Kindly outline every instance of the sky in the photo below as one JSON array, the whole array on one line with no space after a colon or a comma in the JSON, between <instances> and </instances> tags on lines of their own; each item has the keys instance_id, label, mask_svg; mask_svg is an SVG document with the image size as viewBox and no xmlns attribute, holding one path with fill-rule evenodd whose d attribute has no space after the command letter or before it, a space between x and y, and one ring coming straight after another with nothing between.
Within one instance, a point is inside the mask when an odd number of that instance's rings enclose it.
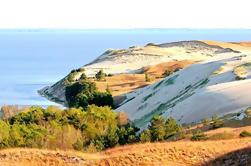
<instances>
[{"instance_id":1,"label":"sky","mask_svg":"<svg viewBox=\"0 0 251 166\"><path fill-rule=\"evenodd\" d=\"M250 9L251 4L250 0L0 0L0 29L17 28L54 28L77 29L86 29L125 28L244 28L251 29L251 14Z\"/></svg>"}]
</instances>

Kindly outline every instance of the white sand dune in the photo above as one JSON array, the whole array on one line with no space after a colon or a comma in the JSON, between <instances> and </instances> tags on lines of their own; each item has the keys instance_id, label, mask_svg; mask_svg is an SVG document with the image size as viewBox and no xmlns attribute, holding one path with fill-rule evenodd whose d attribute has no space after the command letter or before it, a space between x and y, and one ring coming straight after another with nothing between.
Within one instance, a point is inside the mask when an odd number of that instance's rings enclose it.
<instances>
[{"instance_id":1,"label":"white sand dune","mask_svg":"<svg viewBox=\"0 0 251 166\"><path fill-rule=\"evenodd\" d=\"M160 82L138 90L134 93L128 94L128 101L116 110L126 112L131 120L134 121L137 126L144 128L153 116L161 114L166 117L172 116L181 123L187 123L198 122L204 118L208 118L214 115L222 116L230 113L243 111L251 106L251 101L249 89L251 88L251 80L248 76L245 80L236 80L235 69L241 66L248 66L249 62L251 62L251 54L243 56L244 55L226 54L222 54L222 56L213 58L209 61L197 63L166 78ZM250 74L248 69L247 75Z\"/></svg>"},{"instance_id":2,"label":"white sand dune","mask_svg":"<svg viewBox=\"0 0 251 166\"><path fill-rule=\"evenodd\" d=\"M191 60L197 63L173 74L161 81L146 87L137 90L126 95L126 99L116 111L122 111L127 113L130 119L139 127L144 128L154 115L172 116L177 119L180 123L188 123L200 121L202 119L216 114L222 116L234 112L241 112L251 105L251 99L248 92L251 87L251 47L242 46L235 43L231 43L208 41L183 41L179 42L167 43L156 45L151 44L141 47L131 47L127 49L115 50L110 49L92 62L84 66L85 72L88 76L94 76L102 68L106 74L133 73L137 72L146 66L158 64L165 62L184 60ZM63 79L50 87L47 87L40 91L45 97L65 103L65 89ZM80 70L76 75L76 80L82 74L83 70Z\"/></svg>"}]
</instances>

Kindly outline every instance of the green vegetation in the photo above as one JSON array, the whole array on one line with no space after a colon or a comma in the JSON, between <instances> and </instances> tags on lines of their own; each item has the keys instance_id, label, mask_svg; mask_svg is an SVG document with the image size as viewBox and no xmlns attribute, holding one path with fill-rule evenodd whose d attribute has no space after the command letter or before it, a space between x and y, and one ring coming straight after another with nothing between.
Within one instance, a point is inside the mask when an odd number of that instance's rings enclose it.
<instances>
[{"instance_id":1,"label":"green vegetation","mask_svg":"<svg viewBox=\"0 0 251 166\"><path fill-rule=\"evenodd\" d=\"M250 71L251 67L251 62L247 63L246 63L236 67L233 72L234 73L236 77L234 78L237 80L245 80L247 76L248 72L249 69Z\"/></svg>"},{"instance_id":2,"label":"green vegetation","mask_svg":"<svg viewBox=\"0 0 251 166\"><path fill-rule=\"evenodd\" d=\"M172 137L179 134L183 128L172 118L166 120L160 116L155 116L151 121L150 126L139 134L139 129L129 122L126 114L122 112L118 113L112 111L109 106L99 107L94 105L90 105L85 108L72 108L64 110L51 106L45 109L37 106L26 108L26 110L4 120L0 120L0 148L21 147L39 148L58 149L72 149L91 152L99 151L116 146L140 142L160 141L167 140Z\"/></svg>"},{"instance_id":3,"label":"green vegetation","mask_svg":"<svg viewBox=\"0 0 251 166\"><path fill-rule=\"evenodd\" d=\"M149 129L147 129L143 131L140 135L140 140L142 143L146 142L150 142L151 140L151 133Z\"/></svg>"},{"instance_id":4,"label":"green vegetation","mask_svg":"<svg viewBox=\"0 0 251 166\"><path fill-rule=\"evenodd\" d=\"M201 121L204 126L208 126L210 123L210 119L206 118L205 118Z\"/></svg>"},{"instance_id":5,"label":"green vegetation","mask_svg":"<svg viewBox=\"0 0 251 166\"><path fill-rule=\"evenodd\" d=\"M105 80L106 74L102 71L104 70L101 70L97 72L95 76L96 80L98 81Z\"/></svg>"},{"instance_id":6,"label":"green vegetation","mask_svg":"<svg viewBox=\"0 0 251 166\"><path fill-rule=\"evenodd\" d=\"M98 92L95 83L90 81L82 74L81 78L79 81L72 83L67 86L66 85L65 93L66 99L69 107L73 107L77 108L80 107L85 108L89 105L94 104L98 106L109 106L113 107L113 98L110 92Z\"/></svg>"},{"instance_id":7,"label":"green vegetation","mask_svg":"<svg viewBox=\"0 0 251 166\"><path fill-rule=\"evenodd\" d=\"M153 141L153 142L166 140L182 131L182 127L172 118L171 117L166 120L161 116L154 116L151 121L149 127L140 134L140 140L143 142L148 142L149 140Z\"/></svg>"},{"instance_id":8,"label":"green vegetation","mask_svg":"<svg viewBox=\"0 0 251 166\"><path fill-rule=\"evenodd\" d=\"M148 74L149 73L145 73L145 82L150 82L151 80Z\"/></svg>"},{"instance_id":9,"label":"green vegetation","mask_svg":"<svg viewBox=\"0 0 251 166\"><path fill-rule=\"evenodd\" d=\"M245 130L241 132L240 135L242 137L251 137L251 132L245 131Z\"/></svg>"},{"instance_id":10,"label":"green vegetation","mask_svg":"<svg viewBox=\"0 0 251 166\"><path fill-rule=\"evenodd\" d=\"M205 133L200 130L195 130L197 131L194 131L192 136L191 139L193 141L197 141L206 140L207 138L208 137L204 134Z\"/></svg>"},{"instance_id":11,"label":"green vegetation","mask_svg":"<svg viewBox=\"0 0 251 166\"><path fill-rule=\"evenodd\" d=\"M168 71L170 70L165 70L163 74L162 75L163 77L167 77L173 73L174 72Z\"/></svg>"},{"instance_id":12,"label":"green vegetation","mask_svg":"<svg viewBox=\"0 0 251 166\"><path fill-rule=\"evenodd\" d=\"M119 145L135 142L139 139L135 133L139 130L127 122L120 123L121 118L119 118L117 113L113 112L108 106L100 107L92 105L84 109L77 109L73 108L65 110L62 110L56 107L51 106L46 109L39 107L31 107L27 110L5 120L0 120L0 148L17 147L48 148L53 149L72 149L90 151L97 151L112 147Z\"/></svg>"},{"instance_id":13,"label":"green vegetation","mask_svg":"<svg viewBox=\"0 0 251 166\"><path fill-rule=\"evenodd\" d=\"M212 129L216 129L222 127L224 124L224 120L219 118L215 115L216 116L213 116L210 124L210 128Z\"/></svg>"}]
</instances>

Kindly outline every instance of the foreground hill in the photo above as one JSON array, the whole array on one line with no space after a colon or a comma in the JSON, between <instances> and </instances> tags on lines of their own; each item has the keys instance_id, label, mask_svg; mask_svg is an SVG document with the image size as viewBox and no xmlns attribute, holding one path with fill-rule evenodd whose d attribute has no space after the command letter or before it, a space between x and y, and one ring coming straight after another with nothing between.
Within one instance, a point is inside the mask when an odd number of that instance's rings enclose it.
<instances>
[{"instance_id":1,"label":"foreground hill","mask_svg":"<svg viewBox=\"0 0 251 166\"><path fill-rule=\"evenodd\" d=\"M158 165L187 166L191 165L195 166L204 165L217 165L221 166L236 165L248 165L251 161L251 139L249 138L243 139L235 139L216 141L206 141L196 142L184 141L164 143L149 143L134 145L130 145L112 149L99 153L89 154L71 151L57 151L47 150L25 149L8 149L0 151L0 166L45 166L49 165L66 166L91 166L95 165L100 166L115 166L129 165L127 166L138 165L146 166L149 165Z\"/></svg>"},{"instance_id":2,"label":"foreground hill","mask_svg":"<svg viewBox=\"0 0 251 166\"><path fill-rule=\"evenodd\" d=\"M142 73L146 72L151 74L153 78L151 83L158 81L164 70L168 70L168 68L173 68L170 65L172 62L178 69L183 60L188 63L180 66L181 68L185 67L194 62L209 60L213 57L221 56L223 54L228 53L232 54L236 54L239 52L229 48L224 48L216 45L210 44L200 41L182 41L178 42L159 44L149 44L145 46L141 47L136 46L126 49L114 50L112 49L108 50L95 60L79 69L73 71L74 75L73 80L78 80L84 72L88 77L93 77L98 71L102 69L105 73L109 75L128 74L141 74L141 75L133 77L129 76L119 76L113 80L118 80L120 78L126 81L118 83L109 83L110 79L108 78L108 82L99 86L101 90L108 86L112 88L115 86L113 90L115 96L123 94L144 86L148 85L148 83L144 83L144 76ZM65 83L65 78L50 87L46 87L39 91L41 95L51 100L62 104L66 104L65 93L66 81ZM124 84L127 88L122 87ZM151 65L152 69L148 69ZM130 82L129 86L125 84L129 84L127 83Z\"/></svg>"}]
</instances>

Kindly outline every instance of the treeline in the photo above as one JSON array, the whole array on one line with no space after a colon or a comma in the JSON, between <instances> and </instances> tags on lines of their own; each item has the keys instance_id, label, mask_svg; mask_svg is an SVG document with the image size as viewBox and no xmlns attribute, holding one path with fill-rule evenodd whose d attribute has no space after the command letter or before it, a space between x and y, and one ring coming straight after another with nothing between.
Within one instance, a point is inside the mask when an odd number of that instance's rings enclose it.
<instances>
[{"instance_id":1,"label":"treeline","mask_svg":"<svg viewBox=\"0 0 251 166\"><path fill-rule=\"evenodd\" d=\"M139 129L132 124L128 122L128 119L125 113L117 113L112 111L110 107L107 106L103 107L99 107L94 105L90 105L83 109L69 108L71 109L62 110L56 107L51 106L46 109L37 106L31 107L24 112L19 113L7 119L0 120L0 148L17 147L44 148L53 149L72 149L93 152L102 150L116 146L139 142L158 141L166 140L176 135L181 130L181 126L177 124L175 120L171 118L165 120L159 116L153 118L148 128L139 134Z\"/></svg>"}]
</instances>

